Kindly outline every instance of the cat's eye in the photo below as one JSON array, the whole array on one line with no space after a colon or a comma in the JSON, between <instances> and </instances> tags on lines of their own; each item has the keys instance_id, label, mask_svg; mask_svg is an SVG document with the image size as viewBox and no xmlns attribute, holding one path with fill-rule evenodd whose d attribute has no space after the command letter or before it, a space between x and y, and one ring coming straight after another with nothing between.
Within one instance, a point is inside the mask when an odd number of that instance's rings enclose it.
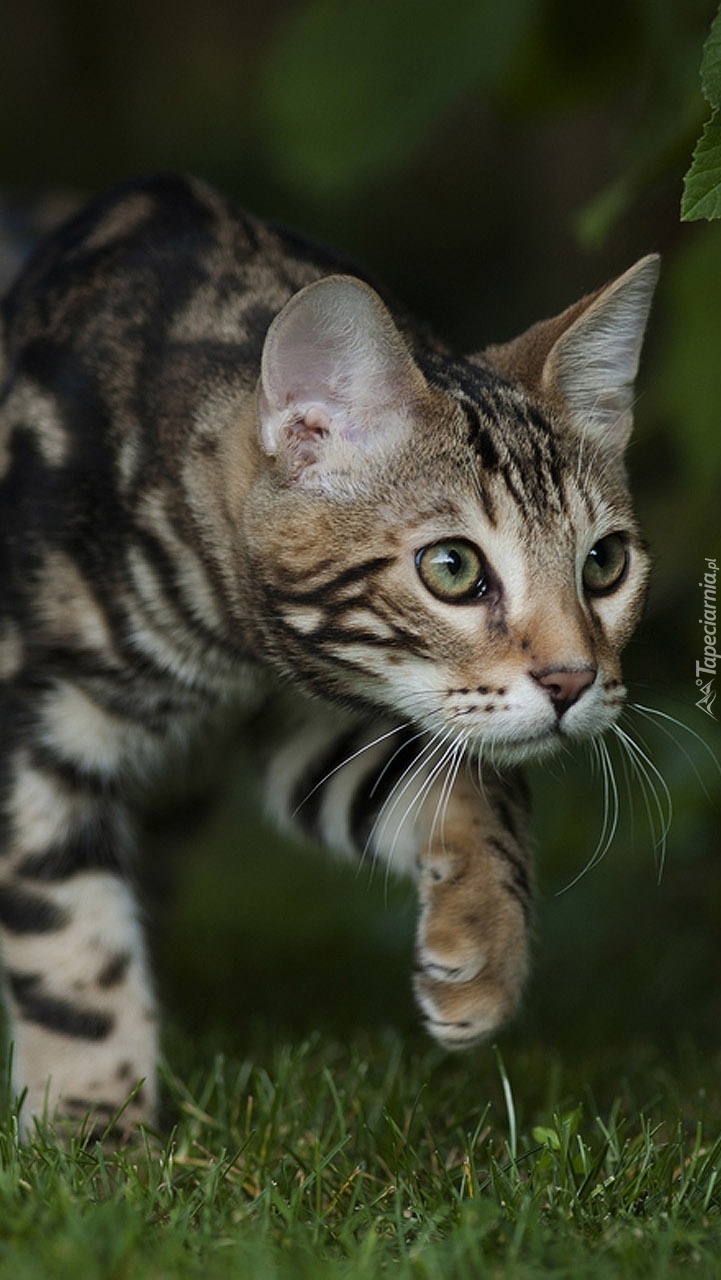
<instances>
[{"instance_id":1,"label":"cat's eye","mask_svg":"<svg viewBox=\"0 0 721 1280\"><path fill-rule=\"evenodd\" d=\"M422 581L428 590L439 599L451 603L463 603L481 597L488 590L484 563L480 552L472 543L460 538L439 541L424 548L416 553L416 567Z\"/></svg>"},{"instance_id":2,"label":"cat's eye","mask_svg":"<svg viewBox=\"0 0 721 1280\"><path fill-rule=\"evenodd\" d=\"M584 586L587 592L593 595L601 595L609 592L619 585L626 571L628 557L626 543L620 534L613 533L601 538L591 549L584 564L582 574Z\"/></svg>"}]
</instances>

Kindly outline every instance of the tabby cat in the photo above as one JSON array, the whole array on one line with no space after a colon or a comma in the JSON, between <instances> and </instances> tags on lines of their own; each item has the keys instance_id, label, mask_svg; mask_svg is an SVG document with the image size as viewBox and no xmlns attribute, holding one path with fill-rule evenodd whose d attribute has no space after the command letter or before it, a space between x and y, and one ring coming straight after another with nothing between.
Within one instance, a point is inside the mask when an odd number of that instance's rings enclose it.
<instances>
[{"instance_id":1,"label":"tabby cat","mask_svg":"<svg viewBox=\"0 0 721 1280\"><path fill-rule=\"evenodd\" d=\"M264 726L262 764L268 808L286 827L352 858L370 858L416 879L420 905L413 983L422 1016L433 1037L451 1048L470 1045L492 1032L516 1007L527 967L532 878L526 790L518 765L611 727L625 700L618 656L640 617L648 564L627 488L622 454L631 428L634 377L657 272L656 257L644 258L616 281L510 343L459 359L339 259L296 236L245 216L199 180L162 176L115 190L44 239L4 302L0 433L0 917L13 1079L26 1118L112 1114L141 1080L124 1119L131 1124L155 1114L158 1018L133 880L139 809L149 783L193 741L202 745L231 716Z\"/></svg>"}]
</instances>

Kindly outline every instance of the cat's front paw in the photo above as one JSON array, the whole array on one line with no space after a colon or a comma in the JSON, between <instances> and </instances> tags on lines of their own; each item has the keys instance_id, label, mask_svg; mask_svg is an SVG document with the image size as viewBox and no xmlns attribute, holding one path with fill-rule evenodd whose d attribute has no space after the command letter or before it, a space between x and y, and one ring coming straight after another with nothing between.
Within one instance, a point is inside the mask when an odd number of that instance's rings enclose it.
<instances>
[{"instance_id":1,"label":"cat's front paw","mask_svg":"<svg viewBox=\"0 0 721 1280\"><path fill-rule=\"evenodd\" d=\"M451 1049L468 1048L488 1038L515 1010L520 993L520 983L517 990L510 986L497 973L481 973L471 980L459 981L452 976L445 979L432 976L421 964L414 974L414 986L417 1002L422 1012L425 1025L430 1034L445 1047Z\"/></svg>"},{"instance_id":2,"label":"cat's front paw","mask_svg":"<svg viewBox=\"0 0 721 1280\"><path fill-rule=\"evenodd\" d=\"M524 911L503 880L495 880L473 858L447 858L428 860L420 872L421 914L418 927L414 991L429 1033L447 1048L466 1048L490 1036L517 1009L527 968L527 925Z\"/></svg>"}]
</instances>

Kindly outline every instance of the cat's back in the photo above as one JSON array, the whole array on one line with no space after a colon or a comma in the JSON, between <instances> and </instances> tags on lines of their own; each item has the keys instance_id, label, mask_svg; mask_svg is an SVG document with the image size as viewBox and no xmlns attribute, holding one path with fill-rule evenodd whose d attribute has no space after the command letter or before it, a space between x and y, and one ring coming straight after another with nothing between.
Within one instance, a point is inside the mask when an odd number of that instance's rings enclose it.
<instances>
[{"instance_id":1,"label":"cat's back","mask_svg":"<svg viewBox=\"0 0 721 1280\"><path fill-rule=\"evenodd\" d=\"M222 350L223 342L246 353L249 363L259 354L269 322L293 292L317 277L348 266L329 252L248 216L201 181L177 175L157 175L118 188L89 205L43 240L3 303L7 379L31 360L37 364L40 350L85 352L96 365L108 360L114 368L142 351L146 358L164 348L213 343Z\"/></svg>"},{"instance_id":2,"label":"cat's back","mask_svg":"<svg viewBox=\"0 0 721 1280\"><path fill-rule=\"evenodd\" d=\"M275 314L299 287L334 269L334 259L240 212L206 185L191 178L161 175L128 185L91 204L42 241L2 304L3 360L0 423L0 619L13 619L44 655L77 648L121 652L123 664L136 643L143 593L153 595L149 632L173 634L161 656L161 666L194 678L202 656L224 669L223 644L230 602L200 528L217 496L222 463L214 446L255 387L264 337Z\"/></svg>"}]
</instances>

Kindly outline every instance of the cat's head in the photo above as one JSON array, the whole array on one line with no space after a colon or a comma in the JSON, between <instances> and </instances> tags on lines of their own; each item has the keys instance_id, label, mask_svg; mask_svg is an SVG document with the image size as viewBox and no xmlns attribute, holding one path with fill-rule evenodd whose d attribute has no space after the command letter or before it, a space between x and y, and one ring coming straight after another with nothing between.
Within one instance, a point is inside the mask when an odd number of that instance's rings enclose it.
<instances>
[{"instance_id":1,"label":"cat's head","mask_svg":"<svg viewBox=\"0 0 721 1280\"><path fill-rule=\"evenodd\" d=\"M264 346L258 416L263 465L249 508L248 530L267 646L280 668L327 696L380 705L435 732L457 733L500 762L542 754L564 741L598 735L618 717L624 697L619 655L640 617L649 567L626 485L623 455L631 430L634 380L659 263L648 256L613 283L510 343L464 361L425 349L413 354L385 306L369 287L351 277L327 277L295 295L272 324Z\"/></svg>"}]
</instances>

